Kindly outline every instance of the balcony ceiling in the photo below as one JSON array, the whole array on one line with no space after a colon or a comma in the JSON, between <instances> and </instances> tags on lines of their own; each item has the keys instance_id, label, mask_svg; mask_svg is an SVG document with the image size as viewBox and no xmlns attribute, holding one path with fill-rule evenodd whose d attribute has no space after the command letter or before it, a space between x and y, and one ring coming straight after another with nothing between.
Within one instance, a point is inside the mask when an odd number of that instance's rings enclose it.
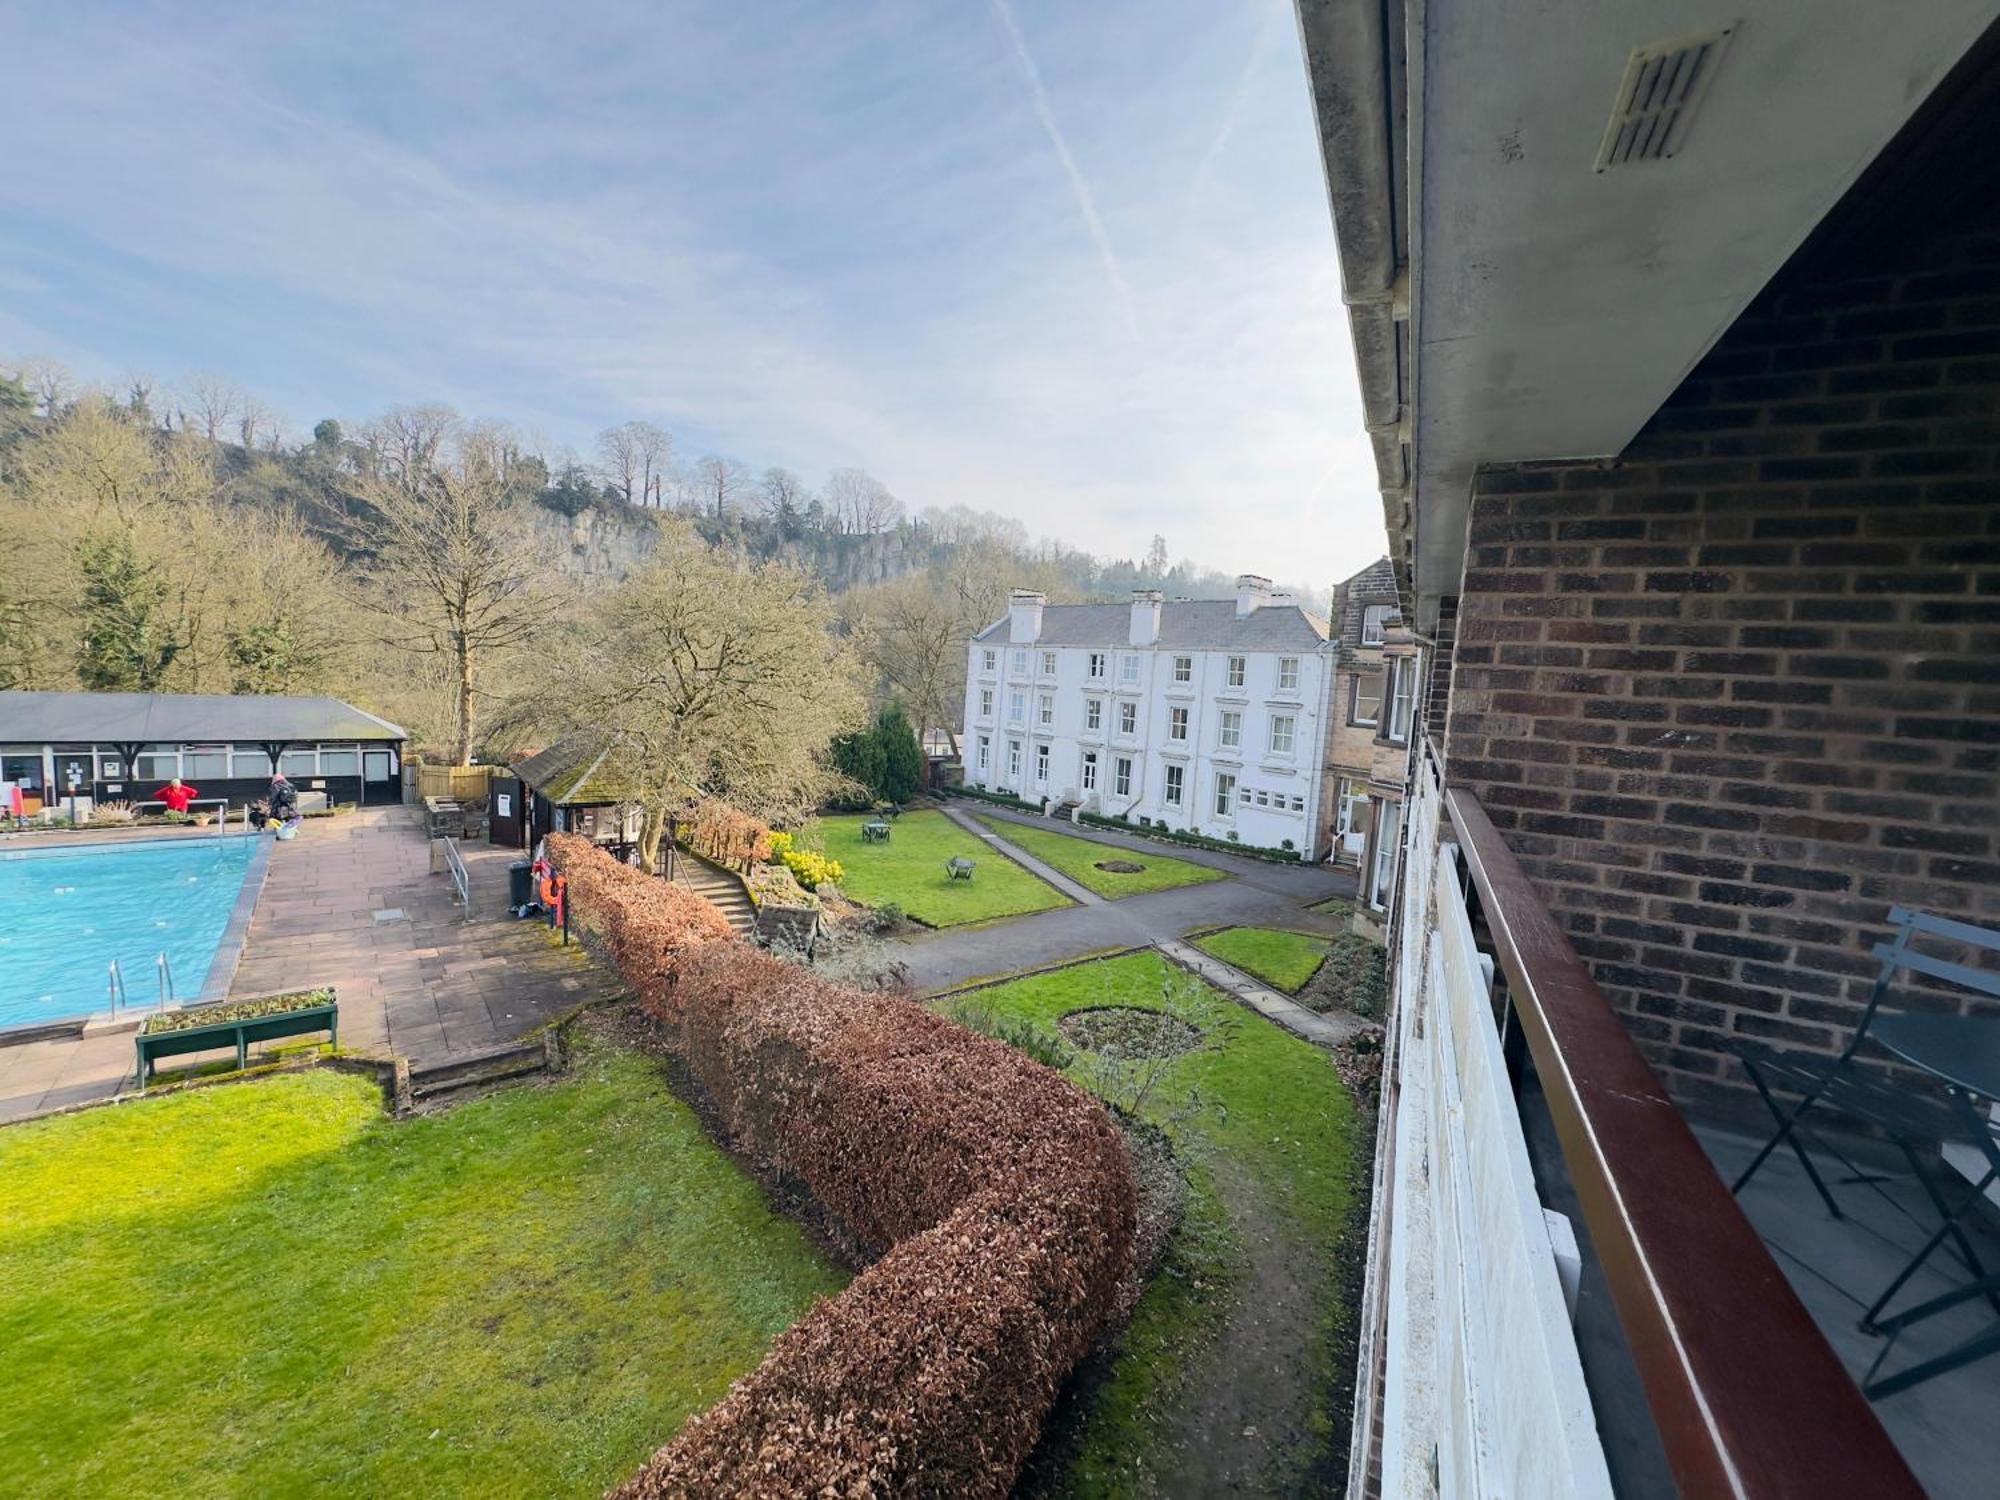
<instances>
[{"instance_id":1,"label":"balcony ceiling","mask_svg":"<svg viewBox=\"0 0 2000 1500\"><path fill-rule=\"evenodd\" d=\"M1411 190L1422 210L1409 223L1416 590L1424 620L1460 583L1469 479L1478 464L1495 461L1613 456L1626 445L2000 11L2000 0L1924 0L1920 5L1678 0L1426 0L1409 62ZM1675 156L1597 169L1598 152L1633 48L1734 27Z\"/></svg>"}]
</instances>

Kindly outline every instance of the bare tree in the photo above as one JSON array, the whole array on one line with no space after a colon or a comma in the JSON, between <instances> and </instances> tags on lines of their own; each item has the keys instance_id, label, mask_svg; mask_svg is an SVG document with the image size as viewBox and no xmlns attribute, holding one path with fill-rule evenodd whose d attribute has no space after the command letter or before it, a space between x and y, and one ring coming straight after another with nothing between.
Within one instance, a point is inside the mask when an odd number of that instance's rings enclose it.
<instances>
[{"instance_id":1,"label":"bare tree","mask_svg":"<svg viewBox=\"0 0 2000 1500\"><path fill-rule=\"evenodd\" d=\"M520 706L520 718L551 737L587 736L607 774L644 813L640 855L650 869L669 815L699 791L718 794L759 815L796 814L814 807L832 786L824 755L831 739L859 719L862 706L851 651L835 631L832 605L808 573L777 563L743 565L704 544L684 519L662 522L659 548L645 567L592 603L581 625L555 639Z\"/></svg>"},{"instance_id":2,"label":"bare tree","mask_svg":"<svg viewBox=\"0 0 2000 1500\"><path fill-rule=\"evenodd\" d=\"M748 469L737 460L710 455L702 458L695 467L695 476L699 489L700 503L719 520L740 509L744 499L750 488L750 478Z\"/></svg>"},{"instance_id":3,"label":"bare tree","mask_svg":"<svg viewBox=\"0 0 2000 1500\"><path fill-rule=\"evenodd\" d=\"M761 514L774 522L801 511L807 499L806 486L797 474L782 467L767 467L758 483L758 501Z\"/></svg>"},{"instance_id":4,"label":"bare tree","mask_svg":"<svg viewBox=\"0 0 2000 1500\"><path fill-rule=\"evenodd\" d=\"M374 461L373 466L393 481L408 476L419 480L434 469L449 440L462 434L465 427L455 410L435 403L392 408L365 429L365 441Z\"/></svg>"},{"instance_id":5,"label":"bare tree","mask_svg":"<svg viewBox=\"0 0 2000 1500\"><path fill-rule=\"evenodd\" d=\"M21 362L20 378L35 394L41 416L52 420L61 414L76 394L76 382L66 367L54 360L43 357L33 357Z\"/></svg>"},{"instance_id":6,"label":"bare tree","mask_svg":"<svg viewBox=\"0 0 2000 1500\"><path fill-rule=\"evenodd\" d=\"M628 505L657 506L663 502L663 482L672 458L672 439L665 430L650 422L632 421L604 430L599 436L600 471L605 481L618 490Z\"/></svg>"},{"instance_id":7,"label":"bare tree","mask_svg":"<svg viewBox=\"0 0 2000 1500\"><path fill-rule=\"evenodd\" d=\"M903 507L881 482L861 469L845 468L833 471L823 491L826 507L842 531L865 536L890 529L903 516Z\"/></svg>"},{"instance_id":8,"label":"bare tree","mask_svg":"<svg viewBox=\"0 0 2000 1500\"><path fill-rule=\"evenodd\" d=\"M184 387L185 405L194 425L210 444L219 443L231 417L238 412L242 398L235 385L223 377L210 373L197 373L187 378Z\"/></svg>"},{"instance_id":9,"label":"bare tree","mask_svg":"<svg viewBox=\"0 0 2000 1500\"><path fill-rule=\"evenodd\" d=\"M460 431L450 453L442 454L443 434L431 420L390 423L386 440L401 444L378 472L358 478L353 491L365 508L355 538L381 562L380 594L373 601L384 623L384 638L409 650L447 662L452 676L455 759L469 765L478 727L480 674L491 658L528 640L555 616L559 599L546 585L527 521L504 473L504 456L487 433ZM432 408L402 412L406 419Z\"/></svg>"},{"instance_id":10,"label":"bare tree","mask_svg":"<svg viewBox=\"0 0 2000 1500\"><path fill-rule=\"evenodd\" d=\"M282 440L281 420L277 412L253 397L246 395L242 400L238 416L238 429L241 446L247 451L254 450L260 441L273 452Z\"/></svg>"}]
</instances>

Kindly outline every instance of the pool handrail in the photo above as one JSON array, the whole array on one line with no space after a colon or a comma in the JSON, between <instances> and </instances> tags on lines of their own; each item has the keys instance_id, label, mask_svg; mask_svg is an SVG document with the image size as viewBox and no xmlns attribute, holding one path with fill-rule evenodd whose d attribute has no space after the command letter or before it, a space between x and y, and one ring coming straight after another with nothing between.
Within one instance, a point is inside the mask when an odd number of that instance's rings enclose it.
<instances>
[{"instance_id":1,"label":"pool handrail","mask_svg":"<svg viewBox=\"0 0 2000 1500\"><path fill-rule=\"evenodd\" d=\"M159 984L159 1011L163 1012L167 1009L170 1002L175 1001L174 984L169 956L163 949L156 957L156 973Z\"/></svg>"},{"instance_id":2,"label":"pool handrail","mask_svg":"<svg viewBox=\"0 0 2000 1500\"><path fill-rule=\"evenodd\" d=\"M117 958L109 960L108 973L108 996L112 1020L118 1017L121 1000L128 1009L130 1004L127 994L120 965Z\"/></svg>"}]
</instances>

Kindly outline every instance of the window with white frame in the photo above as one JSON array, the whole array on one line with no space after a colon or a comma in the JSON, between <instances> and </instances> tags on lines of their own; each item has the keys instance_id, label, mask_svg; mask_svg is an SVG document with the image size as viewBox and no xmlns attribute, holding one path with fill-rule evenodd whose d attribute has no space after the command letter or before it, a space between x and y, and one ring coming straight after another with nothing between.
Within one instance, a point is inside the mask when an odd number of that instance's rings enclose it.
<instances>
[{"instance_id":1,"label":"window with white frame","mask_svg":"<svg viewBox=\"0 0 2000 1500\"><path fill-rule=\"evenodd\" d=\"M167 781L179 773L179 750L176 744L152 744L145 747L134 761L132 772L134 779ZM39 764L39 751L35 758Z\"/></svg>"},{"instance_id":2,"label":"window with white frame","mask_svg":"<svg viewBox=\"0 0 2000 1500\"><path fill-rule=\"evenodd\" d=\"M1294 656L1279 657L1277 669L1277 691L1295 694L1299 689L1299 659Z\"/></svg>"},{"instance_id":3,"label":"window with white frame","mask_svg":"<svg viewBox=\"0 0 2000 1500\"><path fill-rule=\"evenodd\" d=\"M1241 688L1245 686L1246 678L1246 658L1242 656L1231 656L1227 658L1226 675L1226 685L1231 688Z\"/></svg>"},{"instance_id":4,"label":"window with white frame","mask_svg":"<svg viewBox=\"0 0 2000 1500\"><path fill-rule=\"evenodd\" d=\"M1043 726L1051 726L1054 721L1054 700L1052 694L1039 694L1038 699L1038 723Z\"/></svg>"},{"instance_id":5,"label":"window with white frame","mask_svg":"<svg viewBox=\"0 0 2000 1500\"><path fill-rule=\"evenodd\" d=\"M1173 682L1177 684L1188 684L1192 682L1192 656L1180 655L1173 658Z\"/></svg>"},{"instance_id":6,"label":"window with white frame","mask_svg":"<svg viewBox=\"0 0 2000 1500\"><path fill-rule=\"evenodd\" d=\"M1011 662L1012 670L1017 674L1024 674L1027 669L1027 652L1025 648L1017 648L1012 651Z\"/></svg>"},{"instance_id":7,"label":"window with white frame","mask_svg":"<svg viewBox=\"0 0 2000 1500\"><path fill-rule=\"evenodd\" d=\"M1165 783L1164 800L1167 805L1178 807L1183 804L1184 792L1185 768L1179 765L1170 764L1165 767Z\"/></svg>"},{"instance_id":8,"label":"window with white frame","mask_svg":"<svg viewBox=\"0 0 2000 1500\"><path fill-rule=\"evenodd\" d=\"M1121 657L1120 671L1121 681L1125 683L1137 683L1140 678L1140 658L1134 654L1126 654Z\"/></svg>"},{"instance_id":9,"label":"window with white frame","mask_svg":"<svg viewBox=\"0 0 2000 1500\"><path fill-rule=\"evenodd\" d=\"M986 673L992 673L996 670L997 662L997 652L992 649L985 649L982 653L982 670Z\"/></svg>"},{"instance_id":10,"label":"window with white frame","mask_svg":"<svg viewBox=\"0 0 2000 1500\"><path fill-rule=\"evenodd\" d=\"M1239 749L1241 744L1241 713L1233 711L1224 711L1219 717L1218 744L1221 749Z\"/></svg>"},{"instance_id":11,"label":"window with white frame","mask_svg":"<svg viewBox=\"0 0 2000 1500\"><path fill-rule=\"evenodd\" d=\"M1186 707L1176 706L1169 709L1168 739L1175 741L1187 741L1189 734L1189 711Z\"/></svg>"},{"instance_id":12,"label":"window with white frame","mask_svg":"<svg viewBox=\"0 0 2000 1500\"><path fill-rule=\"evenodd\" d=\"M1357 726L1372 727L1379 722L1383 685L1382 675L1374 672L1362 672L1356 674L1352 682L1349 707L1349 722Z\"/></svg>"},{"instance_id":13,"label":"window with white frame","mask_svg":"<svg viewBox=\"0 0 2000 1500\"><path fill-rule=\"evenodd\" d=\"M1098 698L1086 699L1086 730L1090 732L1101 732L1103 717L1103 700Z\"/></svg>"},{"instance_id":14,"label":"window with white frame","mask_svg":"<svg viewBox=\"0 0 2000 1500\"><path fill-rule=\"evenodd\" d=\"M1361 644L1366 645L1380 645L1384 643L1386 622L1396 612L1394 606L1386 604L1372 604L1363 606L1362 615Z\"/></svg>"},{"instance_id":15,"label":"window with white frame","mask_svg":"<svg viewBox=\"0 0 2000 1500\"><path fill-rule=\"evenodd\" d=\"M978 737L977 746L977 769L982 772L988 769L990 762L990 737L983 735Z\"/></svg>"},{"instance_id":16,"label":"window with white frame","mask_svg":"<svg viewBox=\"0 0 2000 1500\"><path fill-rule=\"evenodd\" d=\"M979 713L982 718L991 718L993 711L994 696L992 688L980 688Z\"/></svg>"},{"instance_id":17,"label":"window with white frame","mask_svg":"<svg viewBox=\"0 0 2000 1500\"><path fill-rule=\"evenodd\" d=\"M1232 816L1236 787L1236 776L1228 773L1218 773L1215 780L1214 803L1215 816L1225 818Z\"/></svg>"},{"instance_id":18,"label":"window with white frame","mask_svg":"<svg viewBox=\"0 0 2000 1500\"><path fill-rule=\"evenodd\" d=\"M1019 691L1012 691L1009 696L1009 716L1010 722L1020 723L1023 718L1024 694Z\"/></svg>"},{"instance_id":19,"label":"window with white frame","mask_svg":"<svg viewBox=\"0 0 2000 1500\"><path fill-rule=\"evenodd\" d=\"M1035 778L1038 785L1046 785L1049 776L1050 748L1048 744L1038 744L1036 748L1035 763Z\"/></svg>"},{"instance_id":20,"label":"window with white frame","mask_svg":"<svg viewBox=\"0 0 2000 1500\"><path fill-rule=\"evenodd\" d=\"M1368 883L1368 903L1378 909L1387 906L1392 887L1400 819L1400 802L1384 800L1379 803L1378 829L1375 835L1370 879Z\"/></svg>"},{"instance_id":21,"label":"window with white frame","mask_svg":"<svg viewBox=\"0 0 2000 1500\"><path fill-rule=\"evenodd\" d=\"M1082 761L1082 788L1086 791L1096 790L1097 782L1098 757L1094 751L1084 755Z\"/></svg>"},{"instance_id":22,"label":"window with white frame","mask_svg":"<svg viewBox=\"0 0 2000 1500\"><path fill-rule=\"evenodd\" d=\"M359 746L331 746L321 745L319 754L321 776L356 775L360 774Z\"/></svg>"},{"instance_id":23,"label":"window with white frame","mask_svg":"<svg viewBox=\"0 0 2000 1500\"><path fill-rule=\"evenodd\" d=\"M1008 760L1007 771L1009 776L1018 777L1021 770L1021 741L1011 739L1008 743Z\"/></svg>"},{"instance_id":24,"label":"window with white frame","mask_svg":"<svg viewBox=\"0 0 2000 1500\"><path fill-rule=\"evenodd\" d=\"M1107 669L1107 653L1093 652L1088 655L1088 675L1090 679L1102 681L1105 677Z\"/></svg>"},{"instance_id":25,"label":"window with white frame","mask_svg":"<svg viewBox=\"0 0 2000 1500\"><path fill-rule=\"evenodd\" d=\"M1057 669L1057 652L1044 650L1041 654L1041 673L1046 676L1055 676Z\"/></svg>"},{"instance_id":26,"label":"window with white frame","mask_svg":"<svg viewBox=\"0 0 2000 1500\"><path fill-rule=\"evenodd\" d=\"M1137 703L1126 701L1119 704L1120 715L1119 730L1121 735L1131 736L1137 732Z\"/></svg>"},{"instance_id":27,"label":"window with white frame","mask_svg":"<svg viewBox=\"0 0 2000 1500\"><path fill-rule=\"evenodd\" d=\"M1290 715L1273 715L1269 722L1269 752L1275 755L1289 755L1293 754L1296 719Z\"/></svg>"},{"instance_id":28,"label":"window with white frame","mask_svg":"<svg viewBox=\"0 0 2000 1500\"><path fill-rule=\"evenodd\" d=\"M1391 696L1387 737L1394 743L1407 743L1411 725L1415 679L1416 658L1406 657L1390 663Z\"/></svg>"},{"instance_id":29,"label":"window with white frame","mask_svg":"<svg viewBox=\"0 0 2000 1500\"><path fill-rule=\"evenodd\" d=\"M1303 794L1292 794L1290 798L1290 809L1294 812L1303 812L1305 808L1305 800Z\"/></svg>"},{"instance_id":30,"label":"window with white frame","mask_svg":"<svg viewBox=\"0 0 2000 1500\"><path fill-rule=\"evenodd\" d=\"M1256 805L1260 807L1269 806L1270 800L1268 792L1263 789L1258 789L1252 794Z\"/></svg>"},{"instance_id":31,"label":"window with white frame","mask_svg":"<svg viewBox=\"0 0 2000 1500\"><path fill-rule=\"evenodd\" d=\"M1121 797L1131 796L1133 763L1130 757L1117 757L1114 763L1114 795Z\"/></svg>"}]
</instances>

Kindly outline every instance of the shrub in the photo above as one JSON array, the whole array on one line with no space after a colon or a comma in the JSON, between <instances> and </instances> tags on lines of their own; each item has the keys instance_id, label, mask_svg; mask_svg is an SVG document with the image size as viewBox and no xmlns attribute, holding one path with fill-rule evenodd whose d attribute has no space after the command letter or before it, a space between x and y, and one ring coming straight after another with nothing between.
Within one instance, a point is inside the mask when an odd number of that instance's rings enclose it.
<instances>
[{"instance_id":1,"label":"shrub","mask_svg":"<svg viewBox=\"0 0 2000 1500\"><path fill-rule=\"evenodd\" d=\"M706 798L697 803L690 819L682 826L687 845L716 863L731 867L762 862L770 858L772 832L767 824L718 799Z\"/></svg>"},{"instance_id":2,"label":"shrub","mask_svg":"<svg viewBox=\"0 0 2000 1500\"><path fill-rule=\"evenodd\" d=\"M1100 1105L1051 1071L904 998L849 989L726 937L659 948L650 892L673 889L624 868L580 839L551 836L551 854L608 929L621 932L619 967L654 1016L730 1147L770 1186L808 1193L835 1237L869 1262L840 1297L820 1303L709 1411L696 1417L616 1494L629 1500L695 1495L1006 1495L1066 1377L1120 1305L1132 1266L1137 1194L1124 1141Z\"/></svg>"},{"instance_id":3,"label":"shrub","mask_svg":"<svg viewBox=\"0 0 2000 1500\"><path fill-rule=\"evenodd\" d=\"M747 877L748 892L753 903L760 906L808 908L818 907L818 899L803 888L784 863L756 865Z\"/></svg>"},{"instance_id":4,"label":"shrub","mask_svg":"<svg viewBox=\"0 0 2000 1500\"><path fill-rule=\"evenodd\" d=\"M90 813L89 822L94 825L99 824L111 825L132 823L136 818L132 805L127 801L106 801L95 805Z\"/></svg>"},{"instance_id":5,"label":"shrub","mask_svg":"<svg viewBox=\"0 0 2000 1500\"><path fill-rule=\"evenodd\" d=\"M642 1002L655 1003L663 993L669 971L676 960L692 948L730 938L733 932L716 907L683 886L662 881L611 858L585 839L571 834L553 833L548 836L549 858L568 881L572 923L601 937L617 970Z\"/></svg>"}]
</instances>

